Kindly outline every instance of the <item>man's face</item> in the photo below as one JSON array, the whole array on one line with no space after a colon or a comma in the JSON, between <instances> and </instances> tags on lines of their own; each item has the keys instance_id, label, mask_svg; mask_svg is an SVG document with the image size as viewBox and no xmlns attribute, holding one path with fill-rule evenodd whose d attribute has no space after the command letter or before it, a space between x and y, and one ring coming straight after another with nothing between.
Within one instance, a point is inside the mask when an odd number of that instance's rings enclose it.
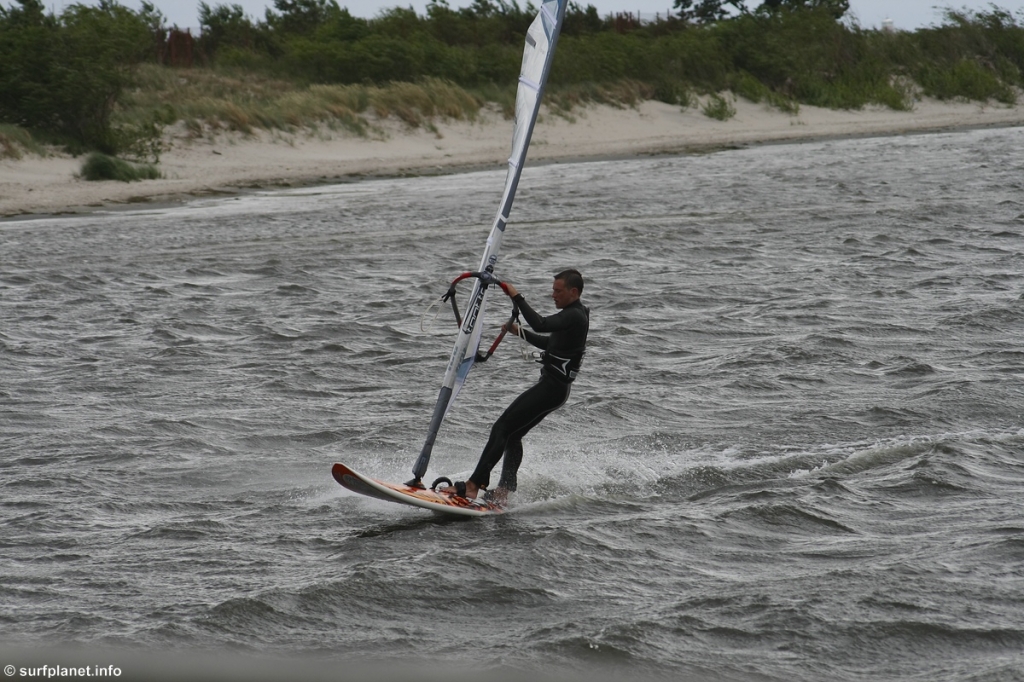
<instances>
[{"instance_id":1,"label":"man's face","mask_svg":"<svg viewBox=\"0 0 1024 682\"><path fill-rule=\"evenodd\" d=\"M576 301L579 297L579 291L575 288L568 289L563 279L557 279L553 281L552 290L552 297L557 309L562 309Z\"/></svg>"}]
</instances>

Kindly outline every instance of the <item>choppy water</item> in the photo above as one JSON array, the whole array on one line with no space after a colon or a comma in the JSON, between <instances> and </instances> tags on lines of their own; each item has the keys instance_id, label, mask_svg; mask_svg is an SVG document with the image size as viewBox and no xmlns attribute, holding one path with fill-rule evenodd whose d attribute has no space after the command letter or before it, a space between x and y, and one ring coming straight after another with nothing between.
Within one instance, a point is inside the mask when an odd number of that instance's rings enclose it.
<instances>
[{"instance_id":1,"label":"choppy water","mask_svg":"<svg viewBox=\"0 0 1024 682\"><path fill-rule=\"evenodd\" d=\"M314 657L334 671L370 660L561 674L624 670L629 676L745 680L1024 680L1024 298L1024 129L763 147L698 156L528 167L499 270L545 309L551 272L577 265L589 279L584 298L593 309L590 351L569 403L529 438L514 514L466 523L349 494L332 481L329 468L336 459L379 477L405 480L422 441L453 336L450 321L420 333L421 313L456 273L476 265L504 180L501 172L374 181L195 202L181 207L0 223L0 641L18 650L75 645L85 650L245 652ZM430 474L468 474L497 412L537 375L511 342L473 374L438 442Z\"/></svg>"}]
</instances>

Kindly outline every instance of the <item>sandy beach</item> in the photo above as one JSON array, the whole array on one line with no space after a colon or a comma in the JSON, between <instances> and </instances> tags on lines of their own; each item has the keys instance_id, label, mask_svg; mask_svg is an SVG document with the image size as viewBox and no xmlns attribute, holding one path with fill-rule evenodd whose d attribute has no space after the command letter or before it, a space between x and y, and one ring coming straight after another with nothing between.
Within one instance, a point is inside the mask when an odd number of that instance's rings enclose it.
<instances>
[{"instance_id":1,"label":"sandy beach","mask_svg":"<svg viewBox=\"0 0 1024 682\"><path fill-rule=\"evenodd\" d=\"M411 128L392 120L376 123L383 134L368 139L337 131L309 131L292 134L261 131L249 136L226 132L194 140L171 133L158 167L164 178L130 183L85 181L77 177L83 159L62 155L43 157L33 155L0 161L0 216L80 212L113 205L183 201L191 197L279 186L327 183L359 177L448 172L469 168L499 167L505 163L510 147L511 123L495 112L484 111L477 121L435 121L436 132ZM593 106L573 112L573 120L545 114L538 123L529 155L530 162L698 152L760 144L859 136L897 135L974 128L1024 125L1024 106L920 101L910 113L872 107L857 111L820 109L803 105L795 116L740 99L734 102L737 114L726 122L708 118L700 110L647 101L635 108Z\"/></svg>"}]
</instances>

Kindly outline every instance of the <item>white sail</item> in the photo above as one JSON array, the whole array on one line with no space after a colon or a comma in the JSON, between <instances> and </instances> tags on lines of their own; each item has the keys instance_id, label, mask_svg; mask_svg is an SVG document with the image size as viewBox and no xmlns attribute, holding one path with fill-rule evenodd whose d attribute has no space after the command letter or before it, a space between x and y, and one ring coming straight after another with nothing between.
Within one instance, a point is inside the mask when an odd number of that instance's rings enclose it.
<instances>
[{"instance_id":1,"label":"white sail","mask_svg":"<svg viewBox=\"0 0 1024 682\"><path fill-rule=\"evenodd\" d=\"M435 439L441 424L473 366L480 343L482 328L481 323L490 286L498 281L492 276L530 142L567 6L568 0L548 0L542 3L540 10L527 33L517 93L511 155L503 195L478 270L481 276L475 279L469 305L449 361L432 417L426 441L413 469L414 482L418 482L426 472Z\"/></svg>"}]
</instances>

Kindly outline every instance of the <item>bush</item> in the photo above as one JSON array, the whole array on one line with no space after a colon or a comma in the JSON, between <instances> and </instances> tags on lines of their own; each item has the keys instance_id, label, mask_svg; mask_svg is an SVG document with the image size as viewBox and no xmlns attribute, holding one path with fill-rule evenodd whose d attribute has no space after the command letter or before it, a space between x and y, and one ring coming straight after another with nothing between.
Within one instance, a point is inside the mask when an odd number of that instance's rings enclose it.
<instances>
[{"instance_id":1,"label":"bush","mask_svg":"<svg viewBox=\"0 0 1024 682\"><path fill-rule=\"evenodd\" d=\"M722 121L725 121L735 116L736 110L734 106L725 98L718 94L712 94L702 107L702 111L707 117Z\"/></svg>"},{"instance_id":2,"label":"bush","mask_svg":"<svg viewBox=\"0 0 1024 682\"><path fill-rule=\"evenodd\" d=\"M88 181L115 180L126 182L160 178L160 174L153 165L135 165L111 156L96 152L89 155L83 164L80 175Z\"/></svg>"}]
</instances>

